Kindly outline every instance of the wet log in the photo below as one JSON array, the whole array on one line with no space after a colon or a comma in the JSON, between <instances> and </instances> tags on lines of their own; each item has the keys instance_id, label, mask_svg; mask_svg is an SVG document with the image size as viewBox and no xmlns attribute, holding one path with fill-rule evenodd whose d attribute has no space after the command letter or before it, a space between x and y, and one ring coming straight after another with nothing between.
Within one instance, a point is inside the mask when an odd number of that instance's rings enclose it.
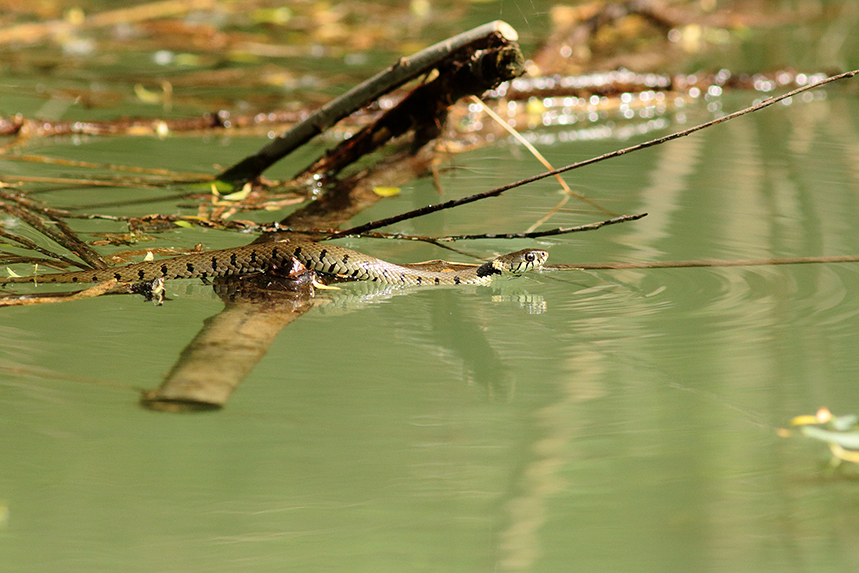
<instances>
[{"instance_id":1,"label":"wet log","mask_svg":"<svg viewBox=\"0 0 859 573\"><path fill-rule=\"evenodd\" d=\"M143 392L140 404L147 409L171 412L188 412L221 409L239 385L265 355L273 340L284 327L321 302L313 297L312 279L315 273L300 272L285 280L276 280L268 276L247 277L239 280L221 281L215 285L215 290L227 303L225 310L206 320L203 328L182 352L179 359L158 389Z\"/></svg>"},{"instance_id":2,"label":"wet log","mask_svg":"<svg viewBox=\"0 0 859 573\"><path fill-rule=\"evenodd\" d=\"M488 42L500 39L514 43L518 38L518 34L510 25L500 21L495 21L438 43L410 57L402 58L394 65L327 104L315 113L257 152L222 172L217 178L222 181L239 184L258 178L269 167L317 135L325 131L347 116L374 101L381 96L430 71L456 52L463 49L483 49Z\"/></svg>"}]
</instances>

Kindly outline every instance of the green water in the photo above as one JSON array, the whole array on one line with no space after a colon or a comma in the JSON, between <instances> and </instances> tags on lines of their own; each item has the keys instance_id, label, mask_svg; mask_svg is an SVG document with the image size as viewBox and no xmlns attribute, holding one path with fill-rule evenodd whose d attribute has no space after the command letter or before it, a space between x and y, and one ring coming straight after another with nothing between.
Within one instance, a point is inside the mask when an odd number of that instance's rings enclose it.
<instances>
[{"instance_id":1,"label":"green water","mask_svg":"<svg viewBox=\"0 0 859 573\"><path fill-rule=\"evenodd\" d=\"M846 571L859 565L859 470L851 466L829 474L826 445L775 434L793 417L827 406L837 413L859 412L857 376L859 264L548 273L471 289L422 290L358 305L314 309L286 328L222 411L190 415L159 414L138 407L138 391L157 387L204 321L224 306L205 286L179 283L170 286L171 301L159 308L134 297L108 297L65 304L3 309L0 315L0 562L4 571L755 571ZM812 101L782 105L670 144L578 171L567 180L613 211L651 214L639 222L540 241L554 263L859 255L858 103L849 82ZM92 161L132 163L131 153L147 150L140 164L203 169L256 147L248 142L166 139L45 143L32 151ZM401 231L444 233L523 230L560 200L555 184L543 182L489 201L400 226ZM539 171L515 146L500 145L455 159L461 169L442 179L451 198ZM389 260L406 262L449 255L429 246L364 240L344 243ZM177 230L158 236L161 245L226 247L247 239L219 232ZM436 200L431 183L422 180L362 217L370 219ZM542 151L556 165L621 146L619 142L557 144ZM127 191L58 191L41 197L53 205L107 201ZM600 214L572 203L549 224L568 226L600 219ZM482 256L535 244L492 241L460 245ZM83 221L76 228L84 233L123 230L112 223ZM758 96L738 93L722 99L725 109L738 109ZM44 173L42 166L1 162L17 173ZM140 213L170 209L157 204L138 207Z\"/></svg>"}]
</instances>

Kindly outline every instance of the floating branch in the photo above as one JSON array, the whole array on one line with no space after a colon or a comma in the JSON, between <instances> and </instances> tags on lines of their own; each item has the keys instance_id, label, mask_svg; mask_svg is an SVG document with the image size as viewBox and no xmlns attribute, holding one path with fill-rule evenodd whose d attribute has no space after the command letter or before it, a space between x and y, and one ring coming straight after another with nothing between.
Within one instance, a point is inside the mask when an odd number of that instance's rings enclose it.
<instances>
[{"instance_id":1,"label":"floating branch","mask_svg":"<svg viewBox=\"0 0 859 573\"><path fill-rule=\"evenodd\" d=\"M444 64L437 67L437 77L420 85L408 94L398 105L387 111L377 120L340 144L293 178L300 182L311 181L310 177L331 176L394 139L412 130L414 138L411 144L412 153L438 136L451 106L463 97L482 93L524 73L524 59L518 46L503 42L496 42L492 46L470 53L457 52L457 58L449 57Z\"/></svg>"},{"instance_id":2,"label":"floating branch","mask_svg":"<svg viewBox=\"0 0 859 573\"><path fill-rule=\"evenodd\" d=\"M494 21L438 43L410 57L402 58L393 66L362 83L322 107L315 113L257 152L224 171L218 176L219 180L234 183L242 183L256 178L275 163L317 135L324 132L342 119L383 95L422 75L438 65L456 51L473 44L478 49L491 38L499 37L512 42L518 39L518 33L509 25L502 21Z\"/></svg>"}]
</instances>

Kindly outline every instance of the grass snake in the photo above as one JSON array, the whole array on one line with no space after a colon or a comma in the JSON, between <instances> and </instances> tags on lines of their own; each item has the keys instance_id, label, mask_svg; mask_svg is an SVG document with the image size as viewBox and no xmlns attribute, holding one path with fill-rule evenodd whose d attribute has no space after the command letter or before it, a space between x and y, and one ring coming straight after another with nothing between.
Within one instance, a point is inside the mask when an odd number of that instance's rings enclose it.
<instances>
[{"instance_id":1,"label":"grass snake","mask_svg":"<svg viewBox=\"0 0 859 573\"><path fill-rule=\"evenodd\" d=\"M75 283L102 282L114 279L121 282L151 281L155 279L208 278L247 275L287 267L290 257L294 257L309 269L356 280L377 281L383 283L410 286L435 285L481 284L488 282L495 276L505 274L516 275L542 267L549 255L545 250L527 249L497 257L485 263L462 270L437 270L397 265L339 246L308 241L283 240L221 250L211 251L99 270L89 270L18 277L0 277L0 283Z\"/></svg>"}]
</instances>

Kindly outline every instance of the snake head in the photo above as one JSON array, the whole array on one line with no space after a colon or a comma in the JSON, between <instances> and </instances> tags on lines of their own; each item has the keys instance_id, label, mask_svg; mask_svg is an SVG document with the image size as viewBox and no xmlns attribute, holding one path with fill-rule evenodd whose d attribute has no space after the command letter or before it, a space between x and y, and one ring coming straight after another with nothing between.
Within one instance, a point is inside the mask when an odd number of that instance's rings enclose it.
<instances>
[{"instance_id":1,"label":"snake head","mask_svg":"<svg viewBox=\"0 0 859 573\"><path fill-rule=\"evenodd\" d=\"M548 257L548 252L544 250L534 249L526 249L498 257L493 261L493 265L501 272L513 274L520 274L541 268L545 263Z\"/></svg>"}]
</instances>

